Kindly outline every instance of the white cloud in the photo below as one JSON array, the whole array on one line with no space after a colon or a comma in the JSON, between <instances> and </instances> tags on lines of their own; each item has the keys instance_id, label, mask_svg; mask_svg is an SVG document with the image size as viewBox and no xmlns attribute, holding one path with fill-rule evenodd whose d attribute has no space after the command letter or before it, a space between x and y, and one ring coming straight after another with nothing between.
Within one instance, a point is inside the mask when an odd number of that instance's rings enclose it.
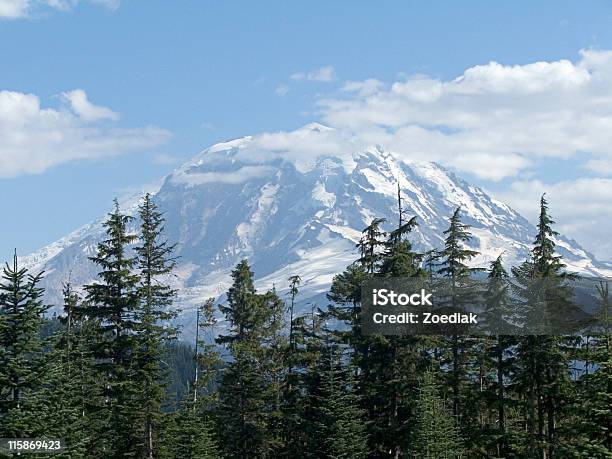
<instances>
[{"instance_id":1,"label":"white cloud","mask_svg":"<svg viewBox=\"0 0 612 459\"><path fill-rule=\"evenodd\" d=\"M104 119L115 120L115 121L119 119L119 115L108 108L92 104L88 99L86 93L81 89L76 89L74 90L62 93L62 97L69 103L74 113L86 121L95 121Z\"/></svg>"},{"instance_id":2,"label":"white cloud","mask_svg":"<svg viewBox=\"0 0 612 459\"><path fill-rule=\"evenodd\" d=\"M23 17L27 15L29 11L30 5L30 0L0 0L0 18L4 18L11 19Z\"/></svg>"},{"instance_id":3,"label":"white cloud","mask_svg":"<svg viewBox=\"0 0 612 459\"><path fill-rule=\"evenodd\" d=\"M275 93L280 96L282 97L286 95L289 91L290 89L287 85L281 84L279 84L275 89Z\"/></svg>"},{"instance_id":4,"label":"white cloud","mask_svg":"<svg viewBox=\"0 0 612 459\"><path fill-rule=\"evenodd\" d=\"M251 179L261 177L273 173L276 169L270 166L253 165L244 166L235 171L221 172L189 173L183 172L174 174L171 180L175 183L181 183L191 186L195 186L210 183L218 183L237 184L245 182Z\"/></svg>"},{"instance_id":5,"label":"white cloud","mask_svg":"<svg viewBox=\"0 0 612 459\"><path fill-rule=\"evenodd\" d=\"M587 245L592 252L601 259L608 260L612 259L612 242L609 237L610 222L612 219L612 179L606 178L582 178L575 180L546 184L539 180L520 181L514 182L506 192L497 193L497 197L508 203L536 224L539 208L539 197L546 191L550 212L556 222L555 228L566 236L571 237Z\"/></svg>"},{"instance_id":6,"label":"white cloud","mask_svg":"<svg viewBox=\"0 0 612 459\"><path fill-rule=\"evenodd\" d=\"M577 62L566 60L505 66L495 62L466 69L461 76L450 80L441 80L422 75L414 75L404 80L388 84L372 79L359 82L345 82L343 89L345 96L319 99L319 115L326 124L350 133L362 143L379 143L407 159L438 161L485 179L496 180L519 174L538 161L549 158L565 159L586 153L592 156L591 162L584 165L602 174L610 174L612 155L612 51L583 50Z\"/></svg>"},{"instance_id":7,"label":"white cloud","mask_svg":"<svg viewBox=\"0 0 612 459\"><path fill-rule=\"evenodd\" d=\"M339 94L318 100L319 117L330 129L315 124L289 132L270 132L255 136L242 154L245 159L262 160L272 156L293 160L298 166L311 164L321 155L341 156L349 168L351 154L378 143L406 161L436 161L482 179L495 181L514 176L516 181L507 192L497 194L533 220L537 215L538 197L546 190L561 232L584 243L602 259L612 259L612 243L608 239L612 210L612 66L612 51L583 50L576 61L563 60L508 66L493 62L468 68L457 78L446 80L419 75L388 83L373 79L345 82ZM556 174L565 167L595 172L598 177L548 184L530 178L550 164L554 164ZM308 79L308 74L298 74L295 78Z\"/></svg>"},{"instance_id":8,"label":"white cloud","mask_svg":"<svg viewBox=\"0 0 612 459\"><path fill-rule=\"evenodd\" d=\"M152 126L137 128L121 128L111 125L98 123L103 119L116 120L116 114L108 109L91 104L84 91L79 109L72 105L73 112L66 110L41 107L40 99L35 95L9 91L0 91L0 177L12 177L25 174L40 173L53 166L72 161L98 159L138 151L158 145L166 141L171 136L167 130Z\"/></svg>"},{"instance_id":9,"label":"white cloud","mask_svg":"<svg viewBox=\"0 0 612 459\"><path fill-rule=\"evenodd\" d=\"M267 132L253 137L247 148L244 149L242 159L256 161L265 161L275 157L293 161L298 169L304 171L310 169L317 159L323 156L334 156L343 158L348 169L352 166L351 159L354 152L362 150L367 145L359 143L357 139L353 139L344 132L326 127L316 123L312 123L293 131Z\"/></svg>"},{"instance_id":10,"label":"white cloud","mask_svg":"<svg viewBox=\"0 0 612 459\"><path fill-rule=\"evenodd\" d=\"M376 79L367 79L363 81L348 81L343 84L342 90L346 92L355 92L362 96L368 96L373 94L379 91L384 88L384 83Z\"/></svg>"},{"instance_id":11,"label":"white cloud","mask_svg":"<svg viewBox=\"0 0 612 459\"><path fill-rule=\"evenodd\" d=\"M159 165L171 165L179 163L185 160L183 158L164 153L161 153L156 155L153 158L153 163Z\"/></svg>"},{"instance_id":12,"label":"white cloud","mask_svg":"<svg viewBox=\"0 0 612 459\"><path fill-rule=\"evenodd\" d=\"M331 82L336 80L335 70L333 66L325 66L311 72L302 72L294 73L290 78L294 80L301 81Z\"/></svg>"},{"instance_id":13,"label":"white cloud","mask_svg":"<svg viewBox=\"0 0 612 459\"><path fill-rule=\"evenodd\" d=\"M11 19L25 18L31 15L35 12L44 9L45 7L60 11L69 11L76 7L79 3L88 3L100 5L109 9L114 10L118 8L120 4L120 0L0 0L0 18Z\"/></svg>"}]
</instances>

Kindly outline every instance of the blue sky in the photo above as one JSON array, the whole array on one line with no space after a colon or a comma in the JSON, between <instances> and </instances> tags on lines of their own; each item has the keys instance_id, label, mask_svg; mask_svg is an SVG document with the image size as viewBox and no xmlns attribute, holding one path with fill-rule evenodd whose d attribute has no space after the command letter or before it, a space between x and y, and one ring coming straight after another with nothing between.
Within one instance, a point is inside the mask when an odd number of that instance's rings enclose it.
<instances>
[{"instance_id":1,"label":"blue sky","mask_svg":"<svg viewBox=\"0 0 612 459\"><path fill-rule=\"evenodd\" d=\"M87 1L0 0L0 91L6 91L4 107L0 98L0 133L6 137L17 131L27 139L0 145L0 259L6 259L15 247L25 255L106 212L114 196L122 196L162 178L181 162L214 142L262 132L291 131L314 120L358 130L341 101L349 101L355 109L393 94L393 83L410 81L411 95L417 82L430 94L434 82L450 82L476 66L496 61L507 70L489 66L476 73L477 81L513 83L503 103L524 114L538 109L513 106L512 91L524 96L524 88L559 87L550 97L572 106L571 116L582 121L608 97L609 85L580 81L584 67L594 82L610 68L601 56L612 47L612 4L606 1L574 2L502 2L315 1L301 2L109 0ZM612 245L606 244L602 235L610 233L610 219L598 216L610 200L610 161L604 136L597 142L583 141L568 149L538 143L535 135L550 138L545 132L534 134L519 153L495 152L478 162L505 172L492 176L448 156L436 158L531 216L538 193L546 189L561 196L571 191L571 199L557 198L562 229L602 258L612 259ZM589 137L608 126L607 112L590 125L577 123L578 136ZM597 200L589 216L590 227L580 223L582 201ZM541 68L523 67L536 62L553 63L564 60L570 64ZM409 143L406 150L428 151L433 141L427 137L418 148ZM594 99L586 108L572 102L582 94ZM19 120L23 110L36 119L24 127ZM478 113L479 102L474 102L463 112ZM441 107L427 104L432 120ZM364 89L366 79L376 79L371 89ZM510 126L501 135L517 136ZM570 83L585 88L583 93L569 87ZM403 148L394 138L388 143ZM455 146L459 156L466 148ZM454 126L452 120L439 123Z\"/></svg>"}]
</instances>

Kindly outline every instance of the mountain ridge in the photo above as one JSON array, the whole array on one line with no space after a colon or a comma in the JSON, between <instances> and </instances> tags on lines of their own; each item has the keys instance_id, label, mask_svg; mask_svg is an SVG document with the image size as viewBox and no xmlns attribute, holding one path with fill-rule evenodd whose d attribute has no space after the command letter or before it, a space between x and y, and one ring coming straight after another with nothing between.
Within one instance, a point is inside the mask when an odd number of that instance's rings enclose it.
<instances>
[{"instance_id":1,"label":"mountain ridge","mask_svg":"<svg viewBox=\"0 0 612 459\"><path fill-rule=\"evenodd\" d=\"M474 238L470 246L482 253L472 261L475 266L486 267L489 262L503 252L507 264L516 264L527 258L535 230L534 226L510 207L436 163L410 163L397 160L394 154L379 146L371 147L350 155L323 154L302 163L284 159L276 152L269 154L253 145L253 137L249 136L211 146L183 164L165 178L154 198L166 215L167 239L177 243L177 254L180 258L173 284L179 291L178 305L189 311L209 296L218 296L229 287L229 271L241 258L249 258L259 287L284 289L288 276L298 273L303 279L302 300L319 296L327 289L333 276L356 258L355 244L363 228L375 217L387 218L390 229L397 218L397 186L399 182L406 215L416 215L419 224L410 237L416 249L423 251L442 246L442 233L454 208L461 206L465 223L471 224ZM94 279L97 270L87 258L93 255L103 230L104 217L80 228L61 239L21 259L22 264L30 269L47 271L45 286L49 291L49 298L57 304L62 284L70 278L73 285L81 285ZM560 236L557 240L559 253L565 257L569 269L591 275L611 275L611 266L598 260L573 240ZM138 201L136 197L121 205L126 213L135 215ZM319 125L308 125L303 129L324 129Z\"/></svg>"}]
</instances>

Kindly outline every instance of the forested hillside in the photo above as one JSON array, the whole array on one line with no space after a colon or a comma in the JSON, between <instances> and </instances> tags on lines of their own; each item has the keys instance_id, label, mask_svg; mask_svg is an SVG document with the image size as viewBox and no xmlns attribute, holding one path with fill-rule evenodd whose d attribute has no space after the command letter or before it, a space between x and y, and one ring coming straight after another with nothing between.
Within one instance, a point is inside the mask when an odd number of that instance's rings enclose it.
<instances>
[{"instance_id":1,"label":"forested hillside","mask_svg":"<svg viewBox=\"0 0 612 459\"><path fill-rule=\"evenodd\" d=\"M62 312L55 321L49 321L40 283L45 273L29 272L19 266L17 256L5 266L0 284L0 438L62 438L67 448L54 457L77 458L535 458L612 458L612 364L608 283L600 283L597 313L605 327L596 336L365 336L360 330L361 284L377 276L450 279L462 292L461 301L469 301L470 260L479 255L469 247L470 226L462 221L461 207L449 215L441 246L424 254L415 251L410 238L420 219L404 213L400 195L398 223L374 217L357 244L357 259L334 277L326 304L314 304L304 315L294 309L300 294L301 274L295 271L285 280L290 294L281 296L275 289L256 291L253 272L246 258L234 267L226 301L218 307L213 297L198 308L198 341L194 347L179 343L180 330L173 326L177 311L173 304L178 293L169 281L176 266L173 242L165 239L163 214L148 194L139 205L138 218L124 214L117 203L104 224L105 234L91 259L98 271L98 279L80 289L64 284ZM503 307L510 294L509 275L523 282L544 278L564 293L577 276L568 272L555 247L554 221L542 196L539 221L529 257L507 272L500 256L488 268L486 296L492 307ZM215 316L217 306L229 325L220 330Z\"/></svg>"}]
</instances>

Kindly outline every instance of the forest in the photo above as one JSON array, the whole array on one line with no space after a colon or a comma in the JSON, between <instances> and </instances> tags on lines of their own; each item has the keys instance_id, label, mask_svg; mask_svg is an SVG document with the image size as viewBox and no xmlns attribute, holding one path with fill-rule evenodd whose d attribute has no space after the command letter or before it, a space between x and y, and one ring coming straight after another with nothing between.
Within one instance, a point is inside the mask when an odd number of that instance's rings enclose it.
<instances>
[{"instance_id":1,"label":"forest","mask_svg":"<svg viewBox=\"0 0 612 459\"><path fill-rule=\"evenodd\" d=\"M232 284L222 302L210 297L198 310L198 337L194 347L181 342L176 295L169 280L175 267L174 244L164 236L164 215L149 194L142 199L137 218L124 214L117 203L105 222L106 235L91 258L99 272L97 280L83 286L63 285L64 302L55 318L39 284L45 275L20 268L17 256L5 265L0 282L0 438L35 438L62 439L65 447L54 458L445 458L612 458L612 364L608 282L598 284L598 314L605 328L592 335L390 336L361 334L361 284L376 277L448 278L461 287L475 273L469 262L478 254L469 248L470 226L462 221L461 207L450 216L440 249L417 253L409 237L419 221L406 215L399 200L399 222L374 219L363 231L354 262L336 275L327 295L328 303L299 309L301 277L296 271L279 290L257 291L249 261L243 260L232 270ZM530 258L509 269L500 255L484 273L490 307L502 307L513 293L509 278L526 280L543 278L557 286L557 292L565 292L578 275L568 272L554 245L556 233L544 195ZM140 230L134 235L127 229L135 222Z\"/></svg>"}]
</instances>

